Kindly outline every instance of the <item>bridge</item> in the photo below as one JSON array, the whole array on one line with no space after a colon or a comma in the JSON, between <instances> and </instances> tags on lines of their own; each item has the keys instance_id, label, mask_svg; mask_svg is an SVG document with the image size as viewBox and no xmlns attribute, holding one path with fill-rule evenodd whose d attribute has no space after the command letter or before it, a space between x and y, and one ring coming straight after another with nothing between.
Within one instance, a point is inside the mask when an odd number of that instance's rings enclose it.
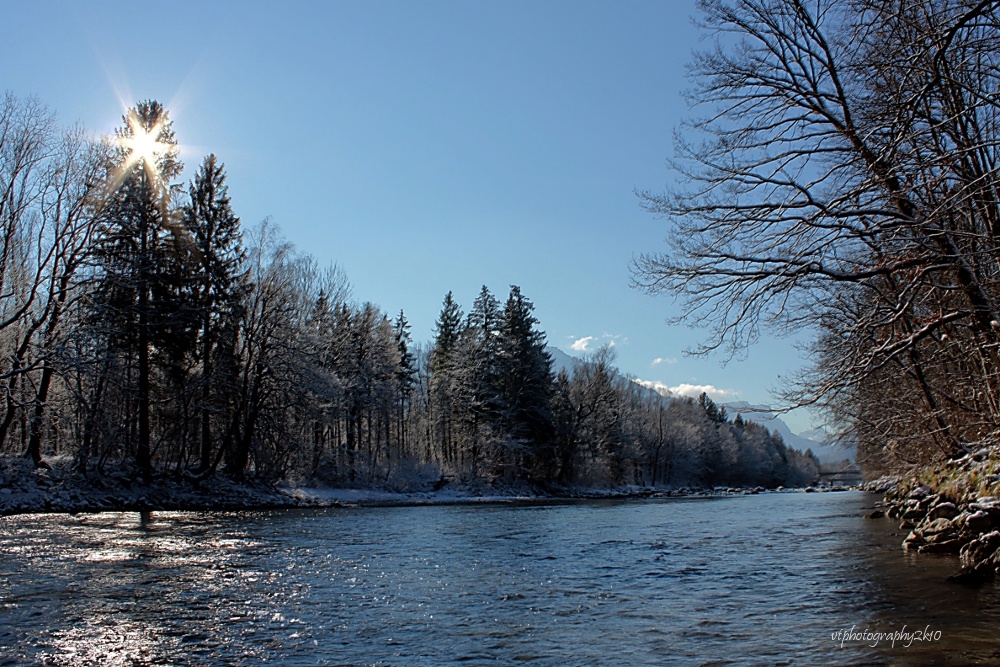
<instances>
[{"instance_id":1,"label":"bridge","mask_svg":"<svg viewBox=\"0 0 1000 667\"><path fill-rule=\"evenodd\" d=\"M862 484L863 478L860 469L855 466L840 470L832 471L819 471L819 483L826 483L832 485L852 486Z\"/></svg>"}]
</instances>

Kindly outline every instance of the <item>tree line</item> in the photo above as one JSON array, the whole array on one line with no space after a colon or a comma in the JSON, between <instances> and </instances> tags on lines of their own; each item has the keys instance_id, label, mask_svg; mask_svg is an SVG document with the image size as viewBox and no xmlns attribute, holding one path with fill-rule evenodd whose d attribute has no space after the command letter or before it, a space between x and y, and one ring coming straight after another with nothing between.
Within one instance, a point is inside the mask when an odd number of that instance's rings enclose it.
<instances>
[{"instance_id":1,"label":"tree line","mask_svg":"<svg viewBox=\"0 0 1000 667\"><path fill-rule=\"evenodd\" d=\"M169 113L156 101L141 102L127 113L114 138L94 142L79 127L64 131L44 105L7 94L0 108L0 222L4 228L0 253L0 454L26 457L42 469L55 457L68 458L79 474L99 474L110 466L198 478L223 473L235 478L318 480L336 484L406 486L458 479L468 483L529 485L541 489L575 485L793 485L811 482L818 467L814 457L786 448L778 436L738 416L733 421L705 395L699 400L666 398L619 375L608 348L556 374L530 300L514 285L503 302L483 287L468 313L447 294L430 344L414 345L404 312L391 317L373 304L354 300L347 277L335 266L323 267L287 242L270 220L245 230L230 201L224 165L213 155L206 156L187 187L175 182L182 170Z\"/></svg>"},{"instance_id":2,"label":"tree line","mask_svg":"<svg viewBox=\"0 0 1000 667\"><path fill-rule=\"evenodd\" d=\"M663 194L644 193L649 210L668 219L672 228L666 250L642 257L634 266L635 283L651 292L672 294L686 304L682 317L711 330L701 349L739 353L766 331L809 333L811 366L786 388L788 405L815 406L857 446L859 461L872 476L957 457L997 443L1000 427L1000 167L1000 4L977 0L701 0L702 30L715 38L712 46L693 56L690 100L697 115L677 137L676 171L680 185Z\"/></svg>"}]
</instances>

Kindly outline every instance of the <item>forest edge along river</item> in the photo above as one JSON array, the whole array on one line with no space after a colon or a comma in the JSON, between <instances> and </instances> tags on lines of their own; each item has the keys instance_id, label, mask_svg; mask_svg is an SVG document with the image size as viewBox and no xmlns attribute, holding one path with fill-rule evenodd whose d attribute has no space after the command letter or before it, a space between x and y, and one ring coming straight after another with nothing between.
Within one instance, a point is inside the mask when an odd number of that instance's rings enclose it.
<instances>
[{"instance_id":1,"label":"forest edge along river","mask_svg":"<svg viewBox=\"0 0 1000 667\"><path fill-rule=\"evenodd\" d=\"M16 515L0 518L0 652L2 665L282 664L287 665L552 665L993 664L1000 656L993 636L1000 617L1000 595L994 583L976 589L947 583L956 559L905 553L895 521L863 519L876 498L861 492L810 494L792 492L677 499L595 500L558 503L299 509L241 512L155 512L144 523L136 513Z\"/></svg>"}]
</instances>

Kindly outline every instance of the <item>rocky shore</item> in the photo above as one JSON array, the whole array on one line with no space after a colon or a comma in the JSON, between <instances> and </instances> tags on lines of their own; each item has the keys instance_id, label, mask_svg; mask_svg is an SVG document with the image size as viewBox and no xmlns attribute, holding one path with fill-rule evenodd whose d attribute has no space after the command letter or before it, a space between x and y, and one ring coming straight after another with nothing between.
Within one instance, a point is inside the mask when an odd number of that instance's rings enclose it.
<instances>
[{"instance_id":1,"label":"rocky shore","mask_svg":"<svg viewBox=\"0 0 1000 667\"><path fill-rule=\"evenodd\" d=\"M884 494L884 498L867 517L874 519L884 517L900 521L900 529L909 531L902 548L916 553L958 555L961 570L948 580L969 585L980 585L997 577L1000 572L1000 458L990 450L983 450L902 480L877 480L866 485L867 490Z\"/></svg>"}]
</instances>

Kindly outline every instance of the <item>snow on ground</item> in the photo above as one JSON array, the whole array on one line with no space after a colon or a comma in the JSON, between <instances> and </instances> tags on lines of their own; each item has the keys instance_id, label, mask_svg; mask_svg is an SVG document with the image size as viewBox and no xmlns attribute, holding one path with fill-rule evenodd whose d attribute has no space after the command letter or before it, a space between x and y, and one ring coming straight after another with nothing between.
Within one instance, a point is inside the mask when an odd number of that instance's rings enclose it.
<instances>
[{"instance_id":1,"label":"snow on ground","mask_svg":"<svg viewBox=\"0 0 1000 667\"><path fill-rule=\"evenodd\" d=\"M102 473L85 475L72 469L70 461L53 461L52 470L34 469L30 461L22 459L0 459L0 515L37 512L149 511L174 510L207 511L269 509L304 507L335 507L548 502L577 499L629 498L756 493L764 489L717 488L710 490L688 489L654 489L633 486L609 489L573 488L534 490L521 487L464 486L456 481L438 489L435 480L425 480L423 491L398 491L374 488L343 488L320 486L271 486L251 481L238 483L221 474L202 479L189 474L175 474L165 471L147 475L121 467L110 467Z\"/></svg>"}]
</instances>

